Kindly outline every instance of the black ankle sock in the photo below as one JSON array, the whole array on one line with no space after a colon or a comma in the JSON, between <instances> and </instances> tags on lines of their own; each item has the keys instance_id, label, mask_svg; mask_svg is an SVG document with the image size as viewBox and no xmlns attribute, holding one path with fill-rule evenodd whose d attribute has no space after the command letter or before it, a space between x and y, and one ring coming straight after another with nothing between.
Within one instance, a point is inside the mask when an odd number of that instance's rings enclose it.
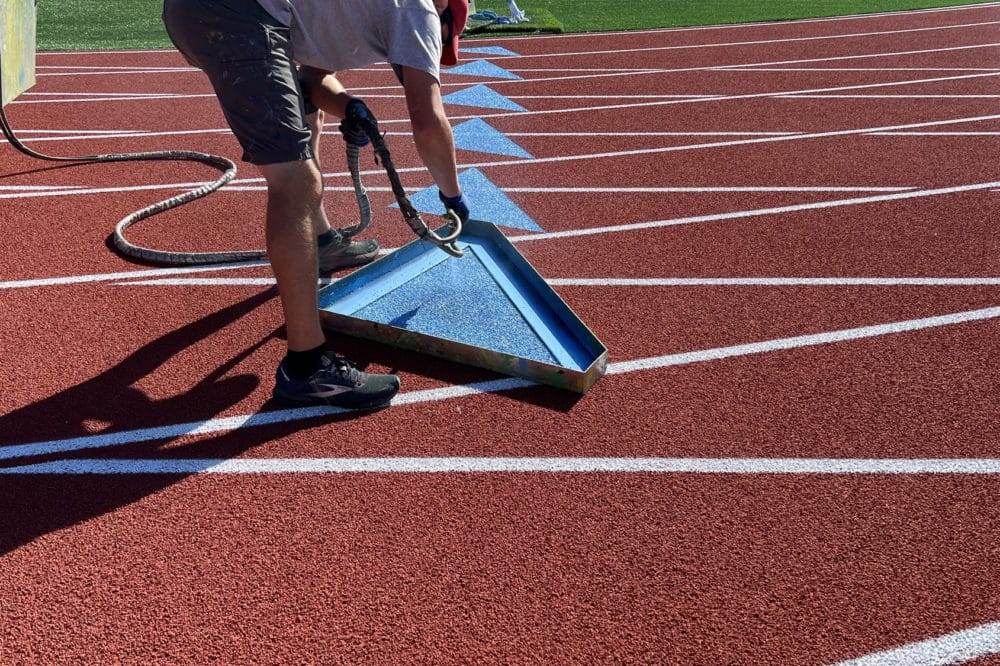
<instances>
[{"instance_id":1,"label":"black ankle sock","mask_svg":"<svg viewBox=\"0 0 1000 666\"><path fill-rule=\"evenodd\" d=\"M320 365L320 359L326 349L324 344L312 349L303 351L288 351L286 358L289 371L295 379L302 380L306 379L317 371Z\"/></svg>"},{"instance_id":2,"label":"black ankle sock","mask_svg":"<svg viewBox=\"0 0 1000 666\"><path fill-rule=\"evenodd\" d=\"M325 232L317 237L318 246L323 247L332 243L337 239L332 229L330 229Z\"/></svg>"}]
</instances>

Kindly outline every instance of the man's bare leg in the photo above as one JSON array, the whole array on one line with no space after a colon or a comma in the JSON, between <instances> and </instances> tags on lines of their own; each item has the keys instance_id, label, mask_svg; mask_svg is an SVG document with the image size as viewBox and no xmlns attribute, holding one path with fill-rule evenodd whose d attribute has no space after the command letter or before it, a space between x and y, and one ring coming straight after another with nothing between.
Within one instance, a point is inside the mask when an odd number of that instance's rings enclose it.
<instances>
[{"instance_id":1,"label":"man's bare leg","mask_svg":"<svg viewBox=\"0 0 1000 666\"><path fill-rule=\"evenodd\" d=\"M319 322L317 295L318 271L316 240L314 231L316 212L322 205L322 186L321 177L314 161L299 161L260 166L260 170L267 183L266 240L268 257L275 275L286 323L288 347L293 351L305 351L321 345L326 341Z\"/></svg>"},{"instance_id":2,"label":"man's bare leg","mask_svg":"<svg viewBox=\"0 0 1000 666\"><path fill-rule=\"evenodd\" d=\"M344 238L338 230L333 228L321 203L313 217L313 231L319 243L319 269L322 274L341 268L367 263L375 257L379 248L378 242L373 239L354 241ZM301 68L302 85L307 89L310 99L319 110L305 118L311 132L311 145L317 172L322 173L319 157L319 145L326 113L332 113L341 119L344 114L344 107L351 98L334 75L307 68Z\"/></svg>"}]
</instances>

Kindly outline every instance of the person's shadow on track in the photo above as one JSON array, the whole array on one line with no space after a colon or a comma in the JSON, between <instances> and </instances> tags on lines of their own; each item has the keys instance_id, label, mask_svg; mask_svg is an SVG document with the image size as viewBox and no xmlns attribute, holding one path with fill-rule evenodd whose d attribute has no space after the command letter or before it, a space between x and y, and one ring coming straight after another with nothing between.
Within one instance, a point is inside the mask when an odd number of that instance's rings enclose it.
<instances>
[{"instance_id":1,"label":"person's shadow on track","mask_svg":"<svg viewBox=\"0 0 1000 666\"><path fill-rule=\"evenodd\" d=\"M168 362L171 358L245 316L277 295L274 287L187 324L139 348L115 366L93 378L0 417L0 556L51 532L114 511L172 485L196 472L108 474L4 473L4 469L78 459L160 459L181 458L213 461L231 458L303 428L302 420L280 421L180 441L186 433L177 424L197 424L212 419L251 395L261 385L258 375L226 375L266 343L284 335L281 327L233 356L184 393L156 401L136 384ZM336 349L356 361L363 370L373 358L398 368L456 385L484 380L484 371L346 336L331 335ZM580 397L563 391L534 387L508 392L511 398L567 412ZM322 416L324 424L354 419L359 413L331 413ZM268 412L275 407L270 400L262 406ZM114 433L131 433L116 441ZM145 436L135 437L136 430L148 431Z\"/></svg>"},{"instance_id":2,"label":"person's shadow on track","mask_svg":"<svg viewBox=\"0 0 1000 666\"><path fill-rule=\"evenodd\" d=\"M117 432L204 421L215 417L255 392L261 382L258 376L246 374L226 376L243 360L282 332L280 328L233 356L184 393L160 400L154 400L135 385L177 354L231 324L273 298L277 291L272 288L183 326L139 348L115 366L93 378L0 417L0 476L0 556L51 532L104 514L148 496L183 479L188 474L3 474L2 469L55 461L92 458L98 446L101 458L114 458L231 457L302 427L301 423L281 423L177 443L178 435L150 436L147 441L114 443L113 435ZM332 420L352 418L350 414L331 414Z\"/></svg>"}]
</instances>

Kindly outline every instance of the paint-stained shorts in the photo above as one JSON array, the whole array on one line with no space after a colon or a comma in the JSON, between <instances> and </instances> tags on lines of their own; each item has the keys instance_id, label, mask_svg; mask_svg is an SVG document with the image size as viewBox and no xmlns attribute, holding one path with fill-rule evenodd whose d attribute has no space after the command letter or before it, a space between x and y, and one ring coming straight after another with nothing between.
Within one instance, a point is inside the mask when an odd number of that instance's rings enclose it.
<instances>
[{"instance_id":1,"label":"paint-stained shorts","mask_svg":"<svg viewBox=\"0 0 1000 666\"><path fill-rule=\"evenodd\" d=\"M243 161L260 165L311 159L310 131L305 121L307 110L301 91L291 51L288 28L280 24L254 0L164 0L163 21L173 43L190 63L207 73L228 123L244 151Z\"/></svg>"}]
</instances>

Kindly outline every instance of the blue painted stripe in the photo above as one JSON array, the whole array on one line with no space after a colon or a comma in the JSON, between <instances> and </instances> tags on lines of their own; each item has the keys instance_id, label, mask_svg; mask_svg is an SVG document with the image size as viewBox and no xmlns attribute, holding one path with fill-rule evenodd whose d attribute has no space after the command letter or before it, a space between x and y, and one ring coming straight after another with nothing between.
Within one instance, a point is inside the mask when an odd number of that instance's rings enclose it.
<instances>
[{"instance_id":1,"label":"blue painted stripe","mask_svg":"<svg viewBox=\"0 0 1000 666\"><path fill-rule=\"evenodd\" d=\"M526 158L530 159L534 157L505 135L481 119L475 118L453 127L454 139L456 148L480 152Z\"/></svg>"},{"instance_id":2,"label":"blue painted stripe","mask_svg":"<svg viewBox=\"0 0 1000 666\"><path fill-rule=\"evenodd\" d=\"M518 80L522 80L522 77L492 63L487 60L477 60L450 69L444 70L444 73L461 75Z\"/></svg>"},{"instance_id":3,"label":"blue painted stripe","mask_svg":"<svg viewBox=\"0 0 1000 666\"><path fill-rule=\"evenodd\" d=\"M459 181L463 192L469 200L473 219L494 224L498 226L515 228L530 231L543 232L544 230L484 175L478 169L472 168L459 174ZM443 216L444 208L438 197L438 187L432 186L413 195L410 199L412 204L419 212Z\"/></svg>"},{"instance_id":4,"label":"blue painted stripe","mask_svg":"<svg viewBox=\"0 0 1000 666\"><path fill-rule=\"evenodd\" d=\"M520 57L521 54L512 51L503 47L495 46L488 47L476 47L460 48L460 53L465 53L487 55L510 56Z\"/></svg>"},{"instance_id":5,"label":"blue painted stripe","mask_svg":"<svg viewBox=\"0 0 1000 666\"><path fill-rule=\"evenodd\" d=\"M523 112L528 110L485 85L481 84L476 86L452 93L443 97L442 101L447 104Z\"/></svg>"}]
</instances>

